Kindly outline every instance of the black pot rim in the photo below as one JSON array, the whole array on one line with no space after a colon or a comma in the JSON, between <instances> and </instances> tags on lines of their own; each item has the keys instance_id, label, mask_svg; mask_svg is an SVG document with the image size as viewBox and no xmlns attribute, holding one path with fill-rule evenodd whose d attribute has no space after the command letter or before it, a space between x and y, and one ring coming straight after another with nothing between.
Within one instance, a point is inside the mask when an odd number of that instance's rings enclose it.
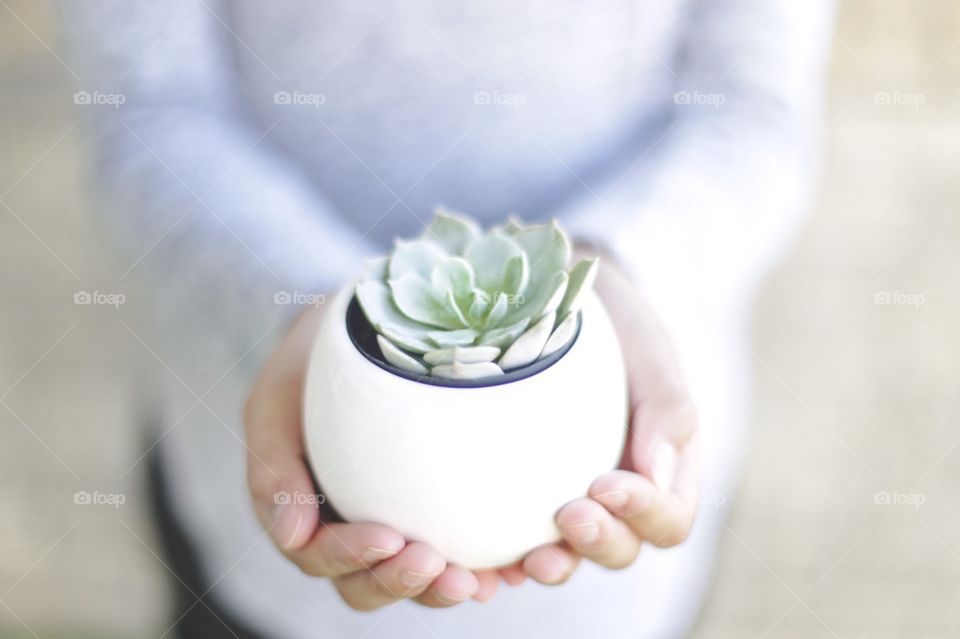
<instances>
[{"instance_id":1,"label":"black pot rim","mask_svg":"<svg viewBox=\"0 0 960 639\"><path fill-rule=\"evenodd\" d=\"M408 380L434 386L452 388L481 388L513 383L533 376L549 368L561 359L578 339L581 327L582 317L578 312L576 331L572 339L563 347L557 351L524 367L495 376L485 378L464 380L438 377L427 374L420 374L402 369L391 364L384 359L376 339L377 333L367 319L354 295L347 307L345 322L348 335L355 348L368 360L382 369Z\"/></svg>"}]
</instances>

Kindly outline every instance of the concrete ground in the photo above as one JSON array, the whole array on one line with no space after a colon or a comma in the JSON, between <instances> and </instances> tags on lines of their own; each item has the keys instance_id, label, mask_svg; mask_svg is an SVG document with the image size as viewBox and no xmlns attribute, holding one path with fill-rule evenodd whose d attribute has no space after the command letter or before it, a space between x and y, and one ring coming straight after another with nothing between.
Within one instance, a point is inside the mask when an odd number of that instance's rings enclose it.
<instances>
[{"instance_id":1,"label":"concrete ground","mask_svg":"<svg viewBox=\"0 0 960 639\"><path fill-rule=\"evenodd\" d=\"M745 455L742 488L725 534L711 594L695 637L954 637L960 635L960 516L955 495L960 482L960 305L960 179L960 6L954 0L850 0L841 5L830 84L823 193L793 252L768 286L758 306L753 348L757 385L753 444ZM0 498L0 637L156 637L165 631L163 567L151 549L156 544L143 511L142 480L135 472L116 480L143 451L129 428L130 363L137 349L111 307L73 304L78 291L118 291L117 267L101 254L88 214L93 204L85 179L85 141L73 106L74 79L58 59L53 9L46 1L4 0L0 2L0 318ZM77 491L124 496L125 504L90 506L74 503Z\"/></svg>"}]
</instances>

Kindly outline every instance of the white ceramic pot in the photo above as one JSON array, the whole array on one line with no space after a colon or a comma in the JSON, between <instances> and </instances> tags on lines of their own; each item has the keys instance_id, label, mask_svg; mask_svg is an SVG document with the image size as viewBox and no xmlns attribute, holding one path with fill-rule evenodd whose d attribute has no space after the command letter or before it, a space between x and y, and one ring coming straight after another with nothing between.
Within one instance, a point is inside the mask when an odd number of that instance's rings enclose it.
<instances>
[{"instance_id":1,"label":"white ceramic pot","mask_svg":"<svg viewBox=\"0 0 960 639\"><path fill-rule=\"evenodd\" d=\"M618 463L624 442L627 412L626 382L621 353L609 316L593 294L583 307L580 334L567 353L552 366L527 378L505 384L475 388L453 388L431 385L400 377L371 362L352 344L344 318L354 290L349 286L334 298L314 344L305 392L305 438L311 464L322 493L347 521L384 523L411 539L428 543L452 562L473 569L501 566L516 561L537 546L560 539L553 517L561 506L586 492L592 480Z\"/></svg>"}]
</instances>

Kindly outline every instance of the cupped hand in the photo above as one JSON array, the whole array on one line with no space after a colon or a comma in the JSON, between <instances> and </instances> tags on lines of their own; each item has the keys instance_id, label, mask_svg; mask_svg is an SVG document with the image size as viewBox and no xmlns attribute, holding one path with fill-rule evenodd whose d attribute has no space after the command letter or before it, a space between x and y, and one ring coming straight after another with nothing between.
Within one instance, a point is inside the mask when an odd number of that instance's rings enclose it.
<instances>
[{"instance_id":1,"label":"cupped hand","mask_svg":"<svg viewBox=\"0 0 960 639\"><path fill-rule=\"evenodd\" d=\"M266 362L247 399L244 414L247 450L247 480L257 517L281 552L308 575L331 578L342 599L355 610L371 610L404 598L432 607L450 607L471 598L484 600L493 595L498 583L497 574L492 571L472 572L456 565L448 564L438 552L426 544L406 541L400 533L387 526L371 523L345 523L334 518L322 504L307 465L302 437L302 393L311 347L323 315L323 308L309 308L299 317Z\"/></svg>"},{"instance_id":2,"label":"cupped hand","mask_svg":"<svg viewBox=\"0 0 960 639\"><path fill-rule=\"evenodd\" d=\"M630 407L627 442L619 469L603 474L592 483L585 495L565 505L555 516L564 542L540 547L527 555L522 564L525 573L543 584L558 584L568 580L582 557L610 568L624 568L635 560L644 541L663 548L676 545L687 539L696 513L698 480L697 416L668 334L636 285L608 260L602 260L595 288L611 317L620 340L627 372Z\"/></svg>"}]
</instances>

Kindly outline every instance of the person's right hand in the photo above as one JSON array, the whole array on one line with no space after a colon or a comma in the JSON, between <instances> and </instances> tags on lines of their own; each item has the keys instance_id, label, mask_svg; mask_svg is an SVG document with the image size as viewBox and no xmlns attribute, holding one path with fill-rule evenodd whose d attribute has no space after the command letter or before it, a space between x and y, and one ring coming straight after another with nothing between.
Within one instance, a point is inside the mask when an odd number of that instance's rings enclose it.
<instances>
[{"instance_id":1,"label":"person's right hand","mask_svg":"<svg viewBox=\"0 0 960 639\"><path fill-rule=\"evenodd\" d=\"M309 308L300 316L266 362L247 399L244 415L247 450L247 479L257 517L281 552L307 574L331 578L339 594L350 607L359 610L372 610L403 598L409 598L431 607L453 606L472 597L482 601L493 595L498 583L496 571L472 572L460 566L448 564L438 552L424 543L406 541L400 533L387 526L373 523L346 523L331 519L310 497L317 493L307 466L302 438L302 393L311 347L323 314L322 308Z\"/></svg>"}]
</instances>

